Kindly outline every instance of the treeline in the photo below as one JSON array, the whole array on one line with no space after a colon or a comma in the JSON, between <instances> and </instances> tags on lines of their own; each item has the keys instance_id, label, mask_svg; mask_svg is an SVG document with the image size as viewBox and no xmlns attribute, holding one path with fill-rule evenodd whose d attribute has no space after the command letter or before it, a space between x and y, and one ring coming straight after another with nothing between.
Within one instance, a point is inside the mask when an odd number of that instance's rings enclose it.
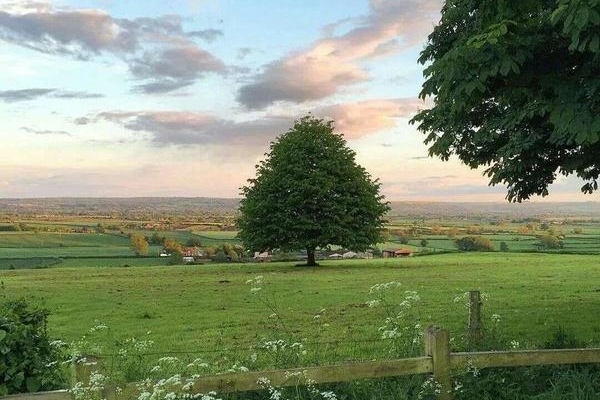
<instances>
[{"instance_id":1,"label":"treeline","mask_svg":"<svg viewBox=\"0 0 600 400\"><path fill-rule=\"evenodd\" d=\"M0 232L16 232L29 230L29 228L26 224L22 223L13 223L15 224L5 225L0 225Z\"/></svg>"}]
</instances>

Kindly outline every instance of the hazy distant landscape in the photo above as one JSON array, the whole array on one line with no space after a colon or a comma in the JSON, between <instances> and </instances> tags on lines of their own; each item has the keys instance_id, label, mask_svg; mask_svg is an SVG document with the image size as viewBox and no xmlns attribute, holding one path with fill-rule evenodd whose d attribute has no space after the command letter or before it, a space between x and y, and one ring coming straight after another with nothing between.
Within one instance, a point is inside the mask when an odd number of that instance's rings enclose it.
<instances>
[{"instance_id":1,"label":"hazy distant landscape","mask_svg":"<svg viewBox=\"0 0 600 400\"><path fill-rule=\"evenodd\" d=\"M162 216L198 218L213 214L225 216L235 214L239 205L239 199L233 198L185 197L136 197L134 198L42 198L14 199L0 198L0 215L6 216L35 217L74 216L90 216L104 218L124 218L131 219ZM586 217L595 218L600 217L600 201L578 202L528 202L520 203L496 202L406 202L390 201L391 210L388 215L392 218L449 217L473 217L516 216L524 218L531 217Z\"/></svg>"}]
</instances>

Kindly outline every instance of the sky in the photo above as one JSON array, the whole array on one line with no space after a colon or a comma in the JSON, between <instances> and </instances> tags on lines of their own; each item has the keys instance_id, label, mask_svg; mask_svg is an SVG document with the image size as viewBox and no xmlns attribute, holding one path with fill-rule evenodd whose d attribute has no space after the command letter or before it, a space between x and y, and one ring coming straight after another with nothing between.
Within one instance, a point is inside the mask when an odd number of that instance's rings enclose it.
<instances>
[{"instance_id":1,"label":"sky","mask_svg":"<svg viewBox=\"0 0 600 400\"><path fill-rule=\"evenodd\" d=\"M407 121L427 105L418 99L423 69L416 61L429 33L440 18L441 0L255 0L60 0L50 1L0 0L0 137L3 151L0 160L0 198L171 196L238 197L240 187L254 175L255 166L276 136L287 131L295 119L308 113L335 120L337 132L342 133L357 156L357 161L382 182L382 191L389 200L432 201L504 201L506 190L503 186L490 187L481 170L472 170L455 159L446 162L428 157L423 134ZM581 195L577 178L559 178L550 189L549 201L597 201L597 196Z\"/></svg>"}]
</instances>

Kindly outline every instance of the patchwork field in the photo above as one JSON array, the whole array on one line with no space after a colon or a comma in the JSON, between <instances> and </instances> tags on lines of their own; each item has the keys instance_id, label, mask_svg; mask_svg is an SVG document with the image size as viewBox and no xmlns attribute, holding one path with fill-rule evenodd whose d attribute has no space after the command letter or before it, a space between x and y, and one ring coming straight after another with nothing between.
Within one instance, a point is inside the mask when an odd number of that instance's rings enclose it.
<instances>
[{"instance_id":1,"label":"patchwork field","mask_svg":"<svg viewBox=\"0 0 600 400\"><path fill-rule=\"evenodd\" d=\"M600 264L597 256L586 255L481 253L476 254L448 254L399 259L329 261L314 270L286 263L152 267L140 268L109 268L92 265L87 268L57 268L2 271L0 277L4 295L40 298L52 312L49 323L52 335L70 341L77 340L99 321L111 328L93 340L109 346L130 337L146 338L148 331L155 342L153 351L163 353L183 351L208 352L225 347L248 347L270 337L276 324L269 316L272 312L260 302L258 296L251 294L247 280L259 275L265 277L260 296L275 300L286 324L295 337L318 341L338 340L344 342L378 339L381 335L377 330L385 317L383 309L366 307L365 302L373 298L368 289L374 284L392 281L402 282L392 301L401 302L405 291L416 291L422 300L412 312L423 326L434 323L450 328L455 333L463 332L467 310L454 299L469 289L479 289L490 297L484 308L488 318L493 313L500 315L502 330L523 343L544 341L559 325L586 341L597 341L600 337L600 323L596 317L600 306ZM324 308L318 321L313 317Z\"/></svg>"},{"instance_id":2,"label":"patchwork field","mask_svg":"<svg viewBox=\"0 0 600 400\"><path fill-rule=\"evenodd\" d=\"M135 233L150 237L154 233L184 243L191 237L201 241L204 246L218 246L225 243L236 244L240 242L235 238L236 232L227 231L223 232L217 231L165 231L143 230L125 230L124 233L113 232L109 233L63 233L31 231L21 232L0 232L0 269L11 269L83 266L124 266L159 265L164 264L165 260L158 257L162 246L150 244L147 256L137 258L129 243L128 233ZM72 228L80 228L89 225L68 225ZM45 225L35 225L39 227Z\"/></svg>"}]
</instances>

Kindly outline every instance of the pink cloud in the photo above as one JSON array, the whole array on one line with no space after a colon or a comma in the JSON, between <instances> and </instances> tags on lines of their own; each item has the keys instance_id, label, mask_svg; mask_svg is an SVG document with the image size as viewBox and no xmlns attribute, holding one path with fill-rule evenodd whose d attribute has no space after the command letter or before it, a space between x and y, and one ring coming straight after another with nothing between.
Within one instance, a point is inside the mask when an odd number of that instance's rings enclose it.
<instances>
[{"instance_id":1,"label":"pink cloud","mask_svg":"<svg viewBox=\"0 0 600 400\"><path fill-rule=\"evenodd\" d=\"M394 127L397 123L396 119L402 117L409 117L413 115L420 109L427 107L427 104L417 99L407 98L401 99L380 99L340 104L321 108L313 111L316 115L323 116L335 120L336 130L343 134L348 139L355 139L387 129Z\"/></svg>"},{"instance_id":2,"label":"pink cloud","mask_svg":"<svg viewBox=\"0 0 600 400\"><path fill-rule=\"evenodd\" d=\"M131 131L147 134L148 139L153 143L160 146L177 145L200 145L223 146L227 148L238 147L248 155L259 149L263 150L265 146L278 135L284 133L293 125L294 119L302 115L267 115L261 118L239 121L235 121L199 111L162 111L148 110L132 111L114 110L76 119L75 124L84 125L102 120L118 124ZM373 99L359 102L336 104L311 110L312 114L322 118L335 120L337 132L344 134L347 139L357 139L395 126L397 118L413 116L419 109L428 106L419 99L407 98L399 99Z\"/></svg>"},{"instance_id":3,"label":"pink cloud","mask_svg":"<svg viewBox=\"0 0 600 400\"><path fill-rule=\"evenodd\" d=\"M307 49L291 53L267 65L263 72L254 77L254 81L240 88L237 99L249 109L261 109L277 101L289 101L298 103L325 98L335 93L340 88L370 79L367 71L359 64L362 61L391 54L416 44L423 40L438 17L441 4L439 0L372 0L370 4L370 13L359 21L358 26L339 36L332 35L336 24L324 31L329 35L314 43Z\"/></svg>"}]
</instances>

